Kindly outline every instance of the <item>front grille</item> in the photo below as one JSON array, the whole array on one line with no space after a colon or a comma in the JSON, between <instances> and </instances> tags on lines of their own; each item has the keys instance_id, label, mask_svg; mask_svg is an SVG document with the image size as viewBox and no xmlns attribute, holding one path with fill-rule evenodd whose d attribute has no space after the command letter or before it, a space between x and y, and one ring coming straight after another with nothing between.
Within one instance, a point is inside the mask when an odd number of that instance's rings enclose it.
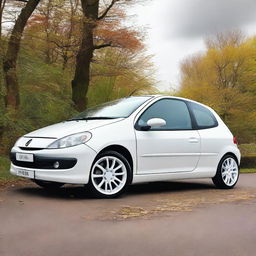
<instances>
[{"instance_id":1,"label":"front grille","mask_svg":"<svg viewBox=\"0 0 256 256\"><path fill-rule=\"evenodd\" d=\"M31 168L40 169L57 169L55 170L62 169L68 169L72 168L76 165L77 161L78 160L74 158L48 157L38 155L34 155L34 162L30 162L18 161L16 159L16 154L15 152L11 152L10 157L11 161L15 166ZM58 168L54 168L54 164L55 162L59 162L59 166Z\"/></svg>"},{"instance_id":2,"label":"front grille","mask_svg":"<svg viewBox=\"0 0 256 256\"><path fill-rule=\"evenodd\" d=\"M45 148L34 148L30 147L32 148L24 147L18 147L21 149L25 151L35 151L42 150Z\"/></svg>"}]
</instances>

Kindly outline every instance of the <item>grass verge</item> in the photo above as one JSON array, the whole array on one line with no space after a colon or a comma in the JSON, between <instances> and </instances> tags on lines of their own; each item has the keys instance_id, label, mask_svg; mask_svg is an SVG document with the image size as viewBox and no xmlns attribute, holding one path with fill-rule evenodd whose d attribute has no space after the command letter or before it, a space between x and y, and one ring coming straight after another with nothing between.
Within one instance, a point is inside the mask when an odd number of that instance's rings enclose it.
<instances>
[{"instance_id":1,"label":"grass verge","mask_svg":"<svg viewBox=\"0 0 256 256\"><path fill-rule=\"evenodd\" d=\"M256 173L256 168L252 168L248 169L247 168L243 168L239 171L242 173Z\"/></svg>"},{"instance_id":2,"label":"grass verge","mask_svg":"<svg viewBox=\"0 0 256 256\"><path fill-rule=\"evenodd\" d=\"M0 182L3 183L8 181L12 181L21 180L21 178L15 176L10 174L9 170L10 166L10 160L6 157L4 157L0 156Z\"/></svg>"}]
</instances>

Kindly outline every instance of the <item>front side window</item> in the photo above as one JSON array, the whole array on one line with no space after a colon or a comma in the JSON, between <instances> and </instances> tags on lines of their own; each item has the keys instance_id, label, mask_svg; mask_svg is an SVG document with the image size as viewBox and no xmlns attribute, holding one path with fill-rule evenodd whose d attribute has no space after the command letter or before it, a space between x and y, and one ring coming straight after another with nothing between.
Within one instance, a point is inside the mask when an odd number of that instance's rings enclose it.
<instances>
[{"instance_id":1,"label":"front side window","mask_svg":"<svg viewBox=\"0 0 256 256\"><path fill-rule=\"evenodd\" d=\"M195 118L195 120L199 129L204 129L209 128L216 127L218 124L216 119L209 109L206 108L196 103L190 102L190 107L192 111Z\"/></svg>"},{"instance_id":2,"label":"front side window","mask_svg":"<svg viewBox=\"0 0 256 256\"><path fill-rule=\"evenodd\" d=\"M165 120L167 125L156 129L152 129L152 128L149 130L187 130L192 129L192 125L190 116L186 103L180 100L170 99L163 99L156 102L147 109L140 117L137 123L138 128L139 127L147 125L147 121L153 118L160 118Z\"/></svg>"}]
</instances>

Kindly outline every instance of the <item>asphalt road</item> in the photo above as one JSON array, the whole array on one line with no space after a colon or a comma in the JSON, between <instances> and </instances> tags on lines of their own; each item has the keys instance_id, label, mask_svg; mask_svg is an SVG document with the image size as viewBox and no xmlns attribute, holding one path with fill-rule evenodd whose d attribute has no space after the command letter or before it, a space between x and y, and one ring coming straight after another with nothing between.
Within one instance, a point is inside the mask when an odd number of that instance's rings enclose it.
<instances>
[{"instance_id":1,"label":"asphalt road","mask_svg":"<svg viewBox=\"0 0 256 256\"><path fill-rule=\"evenodd\" d=\"M202 180L148 184L132 186L125 195L118 199L111 200L95 199L90 197L84 192L83 188L70 186L53 193L48 193L32 184L26 184L0 190L0 255L4 256L71 255L108 255L112 256L131 255L159 255L178 256L182 255L209 256L214 255L251 256L256 255L256 174L242 174L236 188L232 190L216 190L209 180Z\"/></svg>"}]
</instances>

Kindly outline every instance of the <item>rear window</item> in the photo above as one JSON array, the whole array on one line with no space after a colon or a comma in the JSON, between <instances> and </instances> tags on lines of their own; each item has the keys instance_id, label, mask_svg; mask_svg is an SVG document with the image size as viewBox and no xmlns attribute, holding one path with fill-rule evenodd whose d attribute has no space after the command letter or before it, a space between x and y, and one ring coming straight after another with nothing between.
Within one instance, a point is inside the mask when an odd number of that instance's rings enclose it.
<instances>
[{"instance_id":1,"label":"rear window","mask_svg":"<svg viewBox=\"0 0 256 256\"><path fill-rule=\"evenodd\" d=\"M215 117L210 110L198 104L191 102L189 104L195 118L196 123L199 129L203 129L212 128L218 126L218 123Z\"/></svg>"}]
</instances>

